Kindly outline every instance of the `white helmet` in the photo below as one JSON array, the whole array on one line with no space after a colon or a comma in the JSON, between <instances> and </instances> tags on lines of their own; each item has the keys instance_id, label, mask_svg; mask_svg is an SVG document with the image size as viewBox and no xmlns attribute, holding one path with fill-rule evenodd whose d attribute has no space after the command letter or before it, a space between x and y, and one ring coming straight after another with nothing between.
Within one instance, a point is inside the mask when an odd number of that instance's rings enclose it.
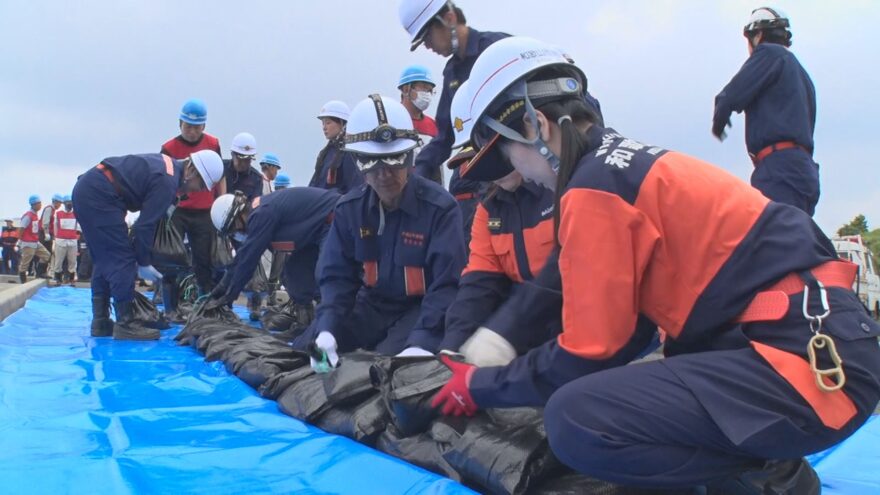
<instances>
[{"instance_id":1,"label":"white helmet","mask_svg":"<svg viewBox=\"0 0 880 495\"><path fill-rule=\"evenodd\" d=\"M229 234L235 218L245 210L247 200L244 194L225 194L218 197L213 204L210 212L212 222L217 231L224 235Z\"/></svg>"},{"instance_id":2,"label":"white helmet","mask_svg":"<svg viewBox=\"0 0 880 495\"><path fill-rule=\"evenodd\" d=\"M424 30L431 19L433 19L444 6L448 5L452 6L452 2L445 0L401 0L398 7L398 11L401 24L408 33L411 39L411 51L413 51L422 43L424 36Z\"/></svg>"},{"instance_id":3,"label":"white helmet","mask_svg":"<svg viewBox=\"0 0 880 495\"><path fill-rule=\"evenodd\" d=\"M223 178L224 168L222 158L215 152L211 150L202 150L189 155L194 166L205 183L208 190L212 189L214 185Z\"/></svg>"},{"instance_id":4,"label":"white helmet","mask_svg":"<svg viewBox=\"0 0 880 495\"><path fill-rule=\"evenodd\" d=\"M346 103L336 100L331 100L323 105L317 117L319 119L325 117L337 118L348 122L350 115L350 109Z\"/></svg>"},{"instance_id":5,"label":"white helmet","mask_svg":"<svg viewBox=\"0 0 880 495\"><path fill-rule=\"evenodd\" d=\"M554 159L548 147L538 137L529 141L506 125L514 117L522 112L535 113L532 100L540 98L562 97L585 94L587 79L583 72L573 64L572 59L559 47L527 37L509 37L490 45L481 55L472 68L467 93L459 92L455 96L466 100L457 102L457 108L469 108L471 141L480 147L480 151L470 163L474 165L488 152L499 135L513 140L535 145L541 154L550 161ZM538 81L527 81L529 75L536 71L556 65L565 76ZM491 130L491 136L479 134L486 129Z\"/></svg>"},{"instance_id":6,"label":"white helmet","mask_svg":"<svg viewBox=\"0 0 880 495\"><path fill-rule=\"evenodd\" d=\"M450 118L454 133L454 138L453 149L465 146L471 139L471 132L473 125L473 121L471 118L469 105L470 101L469 94L469 81L465 81L457 89L450 106Z\"/></svg>"},{"instance_id":7,"label":"white helmet","mask_svg":"<svg viewBox=\"0 0 880 495\"><path fill-rule=\"evenodd\" d=\"M238 134L233 138L231 146L231 151L241 155L252 156L256 155L257 151L256 142L254 136L247 132L243 132Z\"/></svg>"},{"instance_id":8,"label":"white helmet","mask_svg":"<svg viewBox=\"0 0 880 495\"><path fill-rule=\"evenodd\" d=\"M768 7L761 7L752 11L748 22L744 28L744 34L758 30L778 28L789 29L789 21L785 13L779 9Z\"/></svg>"},{"instance_id":9,"label":"white helmet","mask_svg":"<svg viewBox=\"0 0 880 495\"><path fill-rule=\"evenodd\" d=\"M378 156L391 156L400 155L414 149L419 143L418 133L414 130L412 119L401 103L395 99L373 94L356 105L352 112L347 127L347 134L345 138L345 150L357 155ZM370 168L359 161L362 170Z\"/></svg>"}]
</instances>

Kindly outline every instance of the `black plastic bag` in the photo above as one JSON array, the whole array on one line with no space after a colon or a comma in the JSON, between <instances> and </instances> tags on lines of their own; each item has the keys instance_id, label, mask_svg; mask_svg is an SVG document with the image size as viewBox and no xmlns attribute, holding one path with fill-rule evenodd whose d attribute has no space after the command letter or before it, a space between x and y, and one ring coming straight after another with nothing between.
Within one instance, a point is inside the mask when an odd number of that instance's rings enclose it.
<instances>
[{"instance_id":1,"label":"black plastic bag","mask_svg":"<svg viewBox=\"0 0 880 495\"><path fill-rule=\"evenodd\" d=\"M241 321L228 306L222 306L211 309L206 309L205 305L201 304L196 310L191 313L186 323L181 331L175 338L179 345L196 345L198 337L204 333L232 326L238 326L243 325Z\"/></svg>"},{"instance_id":2,"label":"black plastic bag","mask_svg":"<svg viewBox=\"0 0 880 495\"><path fill-rule=\"evenodd\" d=\"M175 271L186 268L191 266L191 259L190 254L183 240L183 237L167 216L163 216L160 220L157 226L152 249L153 264L160 272Z\"/></svg>"},{"instance_id":3,"label":"black plastic bag","mask_svg":"<svg viewBox=\"0 0 880 495\"><path fill-rule=\"evenodd\" d=\"M380 357L374 352L360 350L342 355L337 367L329 373L323 375L325 393L328 401L335 406L361 402L369 396L374 395L376 391L371 381L370 370L375 361Z\"/></svg>"},{"instance_id":4,"label":"black plastic bag","mask_svg":"<svg viewBox=\"0 0 880 495\"><path fill-rule=\"evenodd\" d=\"M580 495L584 494L607 495L686 495L695 493L694 489L656 489L656 490L622 486L577 473L571 473L560 476L554 476L535 487L529 489L529 493L536 495Z\"/></svg>"},{"instance_id":5,"label":"black plastic bag","mask_svg":"<svg viewBox=\"0 0 880 495\"><path fill-rule=\"evenodd\" d=\"M262 328L269 331L282 332L288 330L296 319L292 313L293 307L293 301L289 300L281 305L276 307L270 306L265 309L261 317Z\"/></svg>"},{"instance_id":6,"label":"black plastic bag","mask_svg":"<svg viewBox=\"0 0 880 495\"><path fill-rule=\"evenodd\" d=\"M251 338L257 334L257 330L252 327L244 324L233 326L223 322L213 322L204 324L207 326L212 325L217 328L203 329L200 336L195 344L196 349L205 356L205 360L209 362L220 360L224 360L228 352L232 351L241 341Z\"/></svg>"},{"instance_id":7,"label":"black plastic bag","mask_svg":"<svg viewBox=\"0 0 880 495\"><path fill-rule=\"evenodd\" d=\"M268 379L259 389L259 393L265 398L273 400L277 400L286 389L294 383L314 373L311 367L303 367L292 371L280 373Z\"/></svg>"},{"instance_id":8,"label":"black plastic bag","mask_svg":"<svg viewBox=\"0 0 880 495\"><path fill-rule=\"evenodd\" d=\"M388 414L381 396L374 391L374 395L361 404L342 406L333 406L316 420L315 425L325 431L335 434L344 436L370 446L374 445L380 434L385 430L388 420Z\"/></svg>"},{"instance_id":9,"label":"black plastic bag","mask_svg":"<svg viewBox=\"0 0 880 495\"><path fill-rule=\"evenodd\" d=\"M377 449L390 455L404 460L456 481L461 481L461 477L449 463L444 459L443 455L449 448L447 443L435 441L429 433L409 436L403 435L391 424L379 437L376 444Z\"/></svg>"},{"instance_id":10,"label":"black plastic bag","mask_svg":"<svg viewBox=\"0 0 880 495\"><path fill-rule=\"evenodd\" d=\"M212 246L211 258L213 268L217 270L222 270L231 265L234 259L232 251L232 246L228 238L218 234L214 239Z\"/></svg>"},{"instance_id":11,"label":"black plastic bag","mask_svg":"<svg viewBox=\"0 0 880 495\"><path fill-rule=\"evenodd\" d=\"M460 437L452 442L451 448L443 454L444 459L459 473L465 482L479 487L482 492L504 494L521 494L544 479L563 470L563 466L550 451L540 412L520 407L521 420L515 420L515 413L506 415L508 424L495 423L489 414L481 414L464 423L465 428Z\"/></svg>"},{"instance_id":12,"label":"black plastic bag","mask_svg":"<svg viewBox=\"0 0 880 495\"><path fill-rule=\"evenodd\" d=\"M262 263L258 263L253 275L249 282L246 285L243 290L244 292L261 293L266 293L268 290L268 279L264 269Z\"/></svg>"},{"instance_id":13,"label":"black plastic bag","mask_svg":"<svg viewBox=\"0 0 880 495\"><path fill-rule=\"evenodd\" d=\"M435 357L386 357L378 360L370 370L373 385L381 391L392 421L401 435L406 436L424 432L438 415L438 411L431 407L430 403L437 391L448 382L452 375L450 370Z\"/></svg>"},{"instance_id":14,"label":"black plastic bag","mask_svg":"<svg viewBox=\"0 0 880 495\"><path fill-rule=\"evenodd\" d=\"M290 373L301 373L306 376L293 382L278 396L277 401L279 408L285 414L310 423L327 411L330 407L325 395L322 377L314 372L310 367L304 367Z\"/></svg>"},{"instance_id":15,"label":"black plastic bag","mask_svg":"<svg viewBox=\"0 0 880 495\"><path fill-rule=\"evenodd\" d=\"M171 326L164 316L148 298L139 292L135 291L135 295L132 304L132 309L135 320L148 327L156 329L163 330L170 328Z\"/></svg>"},{"instance_id":16,"label":"black plastic bag","mask_svg":"<svg viewBox=\"0 0 880 495\"><path fill-rule=\"evenodd\" d=\"M295 354L287 356L260 356L245 362L237 369L236 376L253 388L258 390L266 381L283 372L293 371L309 364L309 359L307 354L294 351Z\"/></svg>"}]
</instances>

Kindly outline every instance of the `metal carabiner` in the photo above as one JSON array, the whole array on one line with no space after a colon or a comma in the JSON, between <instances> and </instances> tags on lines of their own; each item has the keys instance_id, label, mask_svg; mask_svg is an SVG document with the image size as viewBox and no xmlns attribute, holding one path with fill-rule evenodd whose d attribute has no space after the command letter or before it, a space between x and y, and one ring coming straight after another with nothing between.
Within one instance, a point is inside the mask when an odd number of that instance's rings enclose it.
<instances>
[{"instance_id":1,"label":"metal carabiner","mask_svg":"<svg viewBox=\"0 0 880 495\"><path fill-rule=\"evenodd\" d=\"M820 281L816 280L816 284L819 286L820 301L824 312L820 315L811 315L809 312L809 296L810 292L809 285L805 283L804 290L804 294L802 306L803 315L810 323L810 328L813 333L817 333L821 330L822 322L830 313L830 308L825 287Z\"/></svg>"}]
</instances>

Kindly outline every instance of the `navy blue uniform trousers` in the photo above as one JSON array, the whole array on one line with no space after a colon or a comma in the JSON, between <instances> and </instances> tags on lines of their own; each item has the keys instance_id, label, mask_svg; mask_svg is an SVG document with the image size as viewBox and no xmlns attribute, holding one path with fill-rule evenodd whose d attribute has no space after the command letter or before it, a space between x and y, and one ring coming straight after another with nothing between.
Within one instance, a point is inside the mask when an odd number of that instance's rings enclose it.
<instances>
[{"instance_id":1,"label":"navy blue uniform trousers","mask_svg":"<svg viewBox=\"0 0 880 495\"><path fill-rule=\"evenodd\" d=\"M751 178L751 185L760 191L768 198L774 201L794 206L812 216L820 196L819 167L807 152L798 148L790 148L773 152L757 164Z\"/></svg>"},{"instance_id":2,"label":"navy blue uniform trousers","mask_svg":"<svg viewBox=\"0 0 880 495\"><path fill-rule=\"evenodd\" d=\"M78 221L82 229L93 264L91 287L93 297L111 297L117 302L129 301L133 299L137 268L134 248L128 234L128 227L125 221L126 207L122 198L117 194L109 180L94 167L79 178L74 188L72 197Z\"/></svg>"},{"instance_id":3,"label":"navy blue uniform trousers","mask_svg":"<svg viewBox=\"0 0 880 495\"><path fill-rule=\"evenodd\" d=\"M421 298L409 303L401 303L379 300L369 297L363 289L358 294L352 313L343 327L334 330L334 336L337 342L339 352L348 352L359 348L375 351L384 355L395 355L406 348L408 338L419 317L421 310ZM319 329L314 322L305 332L294 340L292 344L294 348L305 350L321 331L327 329ZM435 344L439 345L439 337Z\"/></svg>"},{"instance_id":4,"label":"navy blue uniform trousers","mask_svg":"<svg viewBox=\"0 0 880 495\"><path fill-rule=\"evenodd\" d=\"M826 427L808 403L747 342L756 341L805 357L807 343L812 334L801 312L802 295L792 296L790 313L781 321L746 324L734 327L709 350L597 372L564 385L552 395L545 409L545 425L552 450L562 462L581 472L616 483L653 488L695 487L712 480L730 478L746 470L759 468L766 459L795 459L827 448L845 438L865 422L878 402L878 385L875 378L880 372L880 348L877 343L880 326L872 320L850 290L829 289L831 312L822 329L834 339L846 372L845 392L856 407L857 414L838 429ZM831 367L829 360L823 360L821 368Z\"/></svg>"},{"instance_id":5,"label":"navy blue uniform trousers","mask_svg":"<svg viewBox=\"0 0 880 495\"><path fill-rule=\"evenodd\" d=\"M310 304L318 298L320 294L316 280L316 267L320 250L319 246L313 245L289 253L281 275L281 280L291 300L298 304Z\"/></svg>"}]
</instances>

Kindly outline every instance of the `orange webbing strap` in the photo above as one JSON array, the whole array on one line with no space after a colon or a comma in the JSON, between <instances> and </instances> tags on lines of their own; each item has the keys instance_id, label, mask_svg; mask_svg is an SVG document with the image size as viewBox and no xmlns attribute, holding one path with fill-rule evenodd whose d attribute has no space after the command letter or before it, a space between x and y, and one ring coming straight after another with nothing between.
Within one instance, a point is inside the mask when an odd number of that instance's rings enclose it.
<instances>
[{"instance_id":1,"label":"orange webbing strap","mask_svg":"<svg viewBox=\"0 0 880 495\"><path fill-rule=\"evenodd\" d=\"M804 290L805 283L797 273L791 273L767 289L756 294L748 306L734 321L740 323L763 321L776 321L784 317L789 308L789 297ZM844 261L829 261L810 270L815 277L827 287L851 288L854 281L858 268L855 264Z\"/></svg>"},{"instance_id":2,"label":"orange webbing strap","mask_svg":"<svg viewBox=\"0 0 880 495\"><path fill-rule=\"evenodd\" d=\"M378 265L377 261L373 260L374 261L364 261L363 264L364 275L363 278L364 284L369 287L373 287L377 285L378 281Z\"/></svg>"}]
</instances>

